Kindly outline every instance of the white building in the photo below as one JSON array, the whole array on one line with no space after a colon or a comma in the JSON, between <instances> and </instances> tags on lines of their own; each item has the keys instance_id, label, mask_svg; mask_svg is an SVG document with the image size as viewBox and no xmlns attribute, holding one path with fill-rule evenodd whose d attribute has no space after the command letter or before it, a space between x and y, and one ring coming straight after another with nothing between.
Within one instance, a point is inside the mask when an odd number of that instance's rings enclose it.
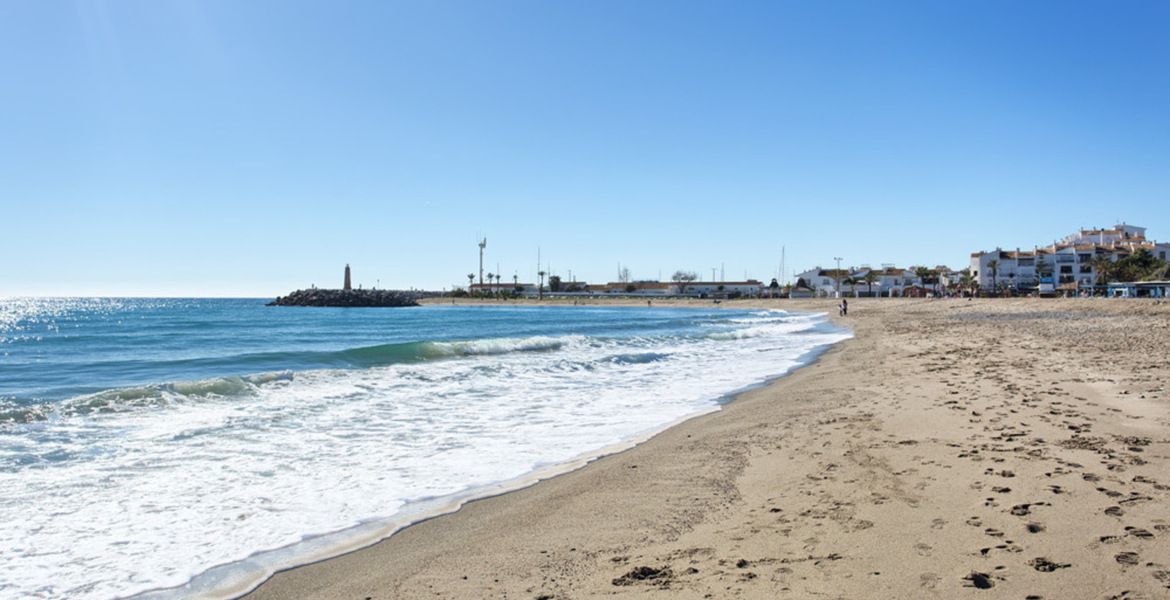
<instances>
[{"instance_id":1,"label":"white building","mask_svg":"<svg viewBox=\"0 0 1170 600\"><path fill-rule=\"evenodd\" d=\"M674 293L672 290L672 284L659 282L647 281L639 282L612 282L605 284L604 288L607 293L615 293L639 295L652 296L666 296Z\"/></svg>"},{"instance_id":2,"label":"white building","mask_svg":"<svg viewBox=\"0 0 1170 600\"><path fill-rule=\"evenodd\" d=\"M486 293L490 294L503 293L511 293L516 292L517 287L523 288L517 293L534 295L538 293L537 285L533 283L523 283L509 282L501 280L501 283L477 283L469 285L469 291L475 293Z\"/></svg>"},{"instance_id":3,"label":"white building","mask_svg":"<svg viewBox=\"0 0 1170 600\"><path fill-rule=\"evenodd\" d=\"M797 274L798 281L802 281L812 290L812 294L817 297L834 297L839 289L841 296L901 297L934 294L936 285L944 286L953 278L956 282L960 274L944 266L935 267L932 271L939 274L939 283L925 283L916 275L916 268L905 269L890 265L882 265L881 270L867 267L843 269L839 272L835 269L823 269L819 267ZM866 277L872 273L872 283L866 282ZM838 275L842 281L838 287L837 279Z\"/></svg>"},{"instance_id":4,"label":"white building","mask_svg":"<svg viewBox=\"0 0 1170 600\"><path fill-rule=\"evenodd\" d=\"M1026 250L1005 251L999 248L991 252L978 252L971 255L971 272L978 282L981 289L1052 292L1059 290L1074 290L1093 285L1099 276L1093 264L1095 258L1102 257L1114 262L1142 249L1163 260L1170 256L1170 244L1154 242L1146 239L1145 228L1122 223L1111 229L1082 230L1050 245Z\"/></svg>"}]
</instances>

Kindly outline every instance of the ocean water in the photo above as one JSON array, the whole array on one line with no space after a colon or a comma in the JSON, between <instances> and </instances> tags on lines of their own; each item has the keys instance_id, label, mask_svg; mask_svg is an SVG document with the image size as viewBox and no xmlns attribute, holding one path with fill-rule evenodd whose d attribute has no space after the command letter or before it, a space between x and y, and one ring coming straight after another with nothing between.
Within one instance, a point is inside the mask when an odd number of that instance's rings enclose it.
<instances>
[{"instance_id":1,"label":"ocean water","mask_svg":"<svg viewBox=\"0 0 1170 600\"><path fill-rule=\"evenodd\" d=\"M653 433L683 418L717 409L731 394L788 372L825 347L850 336L817 314L711 308L591 307L425 307L398 309L338 309L264 306L262 300L156 299L0 299L0 598L228 597L249 588L274 570L370 543L421 516L455 507L467 498L493 493Z\"/></svg>"}]
</instances>

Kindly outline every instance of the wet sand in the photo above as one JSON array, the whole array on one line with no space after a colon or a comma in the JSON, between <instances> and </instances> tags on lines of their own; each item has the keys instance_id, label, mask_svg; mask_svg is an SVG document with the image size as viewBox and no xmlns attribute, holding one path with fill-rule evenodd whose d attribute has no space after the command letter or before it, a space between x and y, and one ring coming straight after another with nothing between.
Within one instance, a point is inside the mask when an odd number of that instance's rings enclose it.
<instances>
[{"instance_id":1,"label":"wet sand","mask_svg":"<svg viewBox=\"0 0 1170 600\"><path fill-rule=\"evenodd\" d=\"M851 300L849 316L836 317L836 301L729 301L724 307L760 306L830 312L856 335L806 368L742 396L719 412L687 421L626 452L599 459L584 468L515 492L470 503L457 512L414 525L374 546L331 560L279 573L246 598L265 599L513 598L518 599L627 598L1170 598L1170 396L1165 389L1170 368L1170 304L1146 300L867 300Z\"/></svg>"}]
</instances>

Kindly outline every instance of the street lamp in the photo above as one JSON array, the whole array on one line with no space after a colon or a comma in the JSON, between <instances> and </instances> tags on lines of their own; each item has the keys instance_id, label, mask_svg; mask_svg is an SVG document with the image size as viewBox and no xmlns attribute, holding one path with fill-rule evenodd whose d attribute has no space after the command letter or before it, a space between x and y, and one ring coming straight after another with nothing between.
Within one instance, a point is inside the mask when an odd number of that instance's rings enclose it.
<instances>
[{"instance_id":1,"label":"street lamp","mask_svg":"<svg viewBox=\"0 0 1170 600\"><path fill-rule=\"evenodd\" d=\"M840 267L841 257L834 257L834 259L837 263L836 278L836 297L839 298L841 297L840 293L841 273Z\"/></svg>"}]
</instances>

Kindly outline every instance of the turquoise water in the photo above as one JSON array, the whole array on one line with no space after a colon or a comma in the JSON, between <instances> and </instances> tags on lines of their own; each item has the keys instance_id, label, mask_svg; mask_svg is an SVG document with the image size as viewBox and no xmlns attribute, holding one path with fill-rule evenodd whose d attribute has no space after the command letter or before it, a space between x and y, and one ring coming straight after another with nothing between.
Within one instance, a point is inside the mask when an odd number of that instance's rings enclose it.
<instances>
[{"instance_id":1,"label":"turquoise water","mask_svg":"<svg viewBox=\"0 0 1170 600\"><path fill-rule=\"evenodd\" d=\"M425 307L398 309L342 309L264 306L263 300L151 299L0 299L0 547L13 549L0 555L0 598L115 598L181 586L171 597L262 577L267 571L318 555L444 498L470 494L644 435L687 416L714 409L727 394L785 373L817 350L848 336L815 315L753 310L604 307Z\"/></svg>"}]
</instances>

